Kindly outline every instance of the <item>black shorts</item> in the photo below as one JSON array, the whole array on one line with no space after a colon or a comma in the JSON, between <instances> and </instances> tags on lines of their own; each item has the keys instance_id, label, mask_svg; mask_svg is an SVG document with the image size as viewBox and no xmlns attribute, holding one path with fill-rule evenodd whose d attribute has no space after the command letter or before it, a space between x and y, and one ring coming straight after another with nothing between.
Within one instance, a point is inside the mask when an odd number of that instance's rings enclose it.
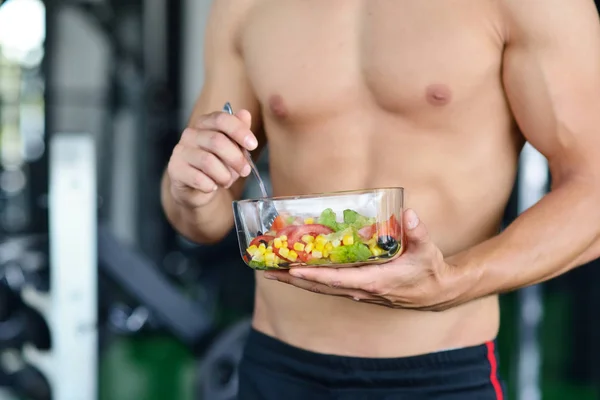
<instances>
[{"instance_id":1,"label":"black shorts","mask_svg":"<svg viewBox=\"0 0 600 400\"><path fill-rule=\"evenodd\" d=\"M291 346L253 329L248 338L239 370L238 400L421 400L504 400L503 387L498 374L497 354L494 341L478 346L423 355L399 358L375 359L317 354Z\"/></svg>"}]
</instances>

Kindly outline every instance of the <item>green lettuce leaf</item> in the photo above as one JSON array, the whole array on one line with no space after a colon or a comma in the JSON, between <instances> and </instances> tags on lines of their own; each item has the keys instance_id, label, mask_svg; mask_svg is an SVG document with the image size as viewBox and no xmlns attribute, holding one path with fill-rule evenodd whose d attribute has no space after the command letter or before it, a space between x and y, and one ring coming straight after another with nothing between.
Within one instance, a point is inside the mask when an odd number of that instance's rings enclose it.
<instances>
[{"instance_id":1,"label":"green lettuce leaf","mask_svg":"<svg viewBox=\"0 0 600 400\"><path fill-rule=\"evenodd\" d=\"M330 258L332 262L337 263L349 263L366 261L371 257L371 253L367 246L360 242L355 242L354 244L347 246L340 246L335 248L330 251Z\"/></svg>"}]
</instances>

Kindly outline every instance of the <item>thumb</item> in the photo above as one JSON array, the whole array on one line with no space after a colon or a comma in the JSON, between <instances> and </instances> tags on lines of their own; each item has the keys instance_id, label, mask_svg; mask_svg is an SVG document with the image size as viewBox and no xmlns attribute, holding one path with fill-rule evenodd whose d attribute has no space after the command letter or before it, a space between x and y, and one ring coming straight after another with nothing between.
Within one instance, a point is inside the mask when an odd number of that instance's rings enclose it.
<instances>
[{"instance_id":1,"label":"thumb","mask_svg":"<svg viewBox=\"0 0 600 400\"><path fill-rule=\"evenodd\" d=\"M252 118L251 113L244 109L242 109L235 113L236 117L246 124L249 129L251 128Z\"/></svg>"},{"instance_id":2,"label":"thumb","mask_svg":"<svg viewBox=\"0 0 600 400\"><path fill-rule=\"evenodd\" d=\"M408 246L415 245L424 244L429 242L429 234L425 224L421 222L415 211L411 209L407 209L403 214L403 218L405 235Z\"/></svg>"}]
</instances>

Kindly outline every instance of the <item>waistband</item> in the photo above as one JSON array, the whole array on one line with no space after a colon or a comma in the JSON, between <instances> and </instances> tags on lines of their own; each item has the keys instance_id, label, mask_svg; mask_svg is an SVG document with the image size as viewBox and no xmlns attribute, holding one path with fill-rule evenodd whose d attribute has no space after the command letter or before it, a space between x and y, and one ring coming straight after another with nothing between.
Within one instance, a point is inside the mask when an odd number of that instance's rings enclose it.
<instances>
[{"instance_id":1,"label":"waistband","mask_svg":"<svg viewBox=\"0 0 600 400\"><path fill-rule=\"evenodd\" d=\"M445 385L451 384L459 386L476 384L489 385L491 373L497 375L497 354L494 340L481 345L420 355L394 358L374 358L352 357L317 353L295 347L256 330L252 329L248 337L244 352L245 362L276 373L333 386L356 385L359 381L370 385L387 386L412 386Z\"/></svg>"}]
</instances>

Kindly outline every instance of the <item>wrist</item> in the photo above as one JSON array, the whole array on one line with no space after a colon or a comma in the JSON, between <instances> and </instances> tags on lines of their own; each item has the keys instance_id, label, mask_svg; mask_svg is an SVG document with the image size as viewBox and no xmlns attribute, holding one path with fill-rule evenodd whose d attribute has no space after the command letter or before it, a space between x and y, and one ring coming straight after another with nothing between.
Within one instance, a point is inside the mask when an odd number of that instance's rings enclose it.
<instances>
[{"instance_id":1,"label":"wrist","mask_svg":"<svg viewBox=\"0 0 600 400\"><path fill-rule=\"evenodd\" d=\"M450 257L445 260L451 271L451 277L446 284L452 294L452 297L456 299L459 304L465 303L474 299L486 296L484 288L484 269L479 265L468 262L463 255L459 254Z\"/></svg>"}]
</instances>

